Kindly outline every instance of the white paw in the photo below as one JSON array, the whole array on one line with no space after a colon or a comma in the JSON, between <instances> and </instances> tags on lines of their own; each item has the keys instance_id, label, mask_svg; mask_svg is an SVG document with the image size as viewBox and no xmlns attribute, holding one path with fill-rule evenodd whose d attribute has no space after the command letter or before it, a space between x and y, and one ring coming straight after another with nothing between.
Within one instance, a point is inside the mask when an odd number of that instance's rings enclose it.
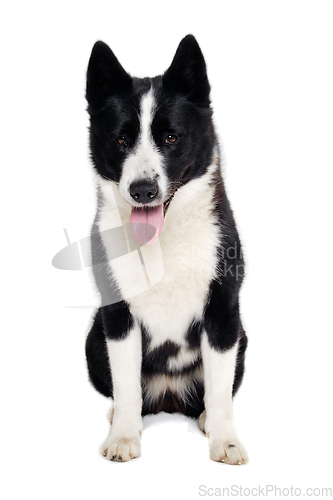
<instances>
[{"instance_id":1,"label":"white paw","mask_svg":"<svg viewBox=\"0 0 333 500\"><path fill-rule=\"evenodd\" d=\"M140 442L138 438L114 437L110 437L106 442L102 450L102 454L109 460L120 462L125 462L140 456Z\"/></svg>"},{"instance_id":2,"label":"white paw","mask_svg":"<svg viewBox=\"0 0 333 500\"><path fill-rule=\"evenodd\" d=\"M236 439L230 439L226 440L220 439L213 439L210 443L210 459L215 461L222 462L233 465L240 465L244 464L248 461L248 457L246 452L242 444Z\"/></svg>"}]
</instances>

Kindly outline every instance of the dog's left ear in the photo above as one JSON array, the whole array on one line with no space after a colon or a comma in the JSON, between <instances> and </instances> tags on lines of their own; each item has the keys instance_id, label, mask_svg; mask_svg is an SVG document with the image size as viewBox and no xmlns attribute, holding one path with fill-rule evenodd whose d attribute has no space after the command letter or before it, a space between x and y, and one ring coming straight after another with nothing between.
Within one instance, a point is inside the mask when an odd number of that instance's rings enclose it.
<instances>
[{"instance_id":1,"label":"dog's left ear","mask_svg":"<svg viewBox=\"0 0 333 500\"><path fill-rule=\"evenodd\" d=\"M205 60L196 39L193 35L187 35L180 43L170 67L163 75L163 84L165 88L168 88L187 96L191 101L205 106L209 106L209 99L210 87L207 76Z\"/></svg>"},{"instance_id":2,"label":"dog's left ear","mask_svg":"<svg viewBox=\"0 0 333 500\"><path fill-rule=\"evenodd\" d=\"M112 96L116 92L125 92L132 86L132 78L123 68L114 54L108 46L103 41L97 41L93 47L88 66L87 75L86 98L88 102L88 110L90 114L96 113L103 108L106 103L108 98Z\"/></svg>"}]
</instances>

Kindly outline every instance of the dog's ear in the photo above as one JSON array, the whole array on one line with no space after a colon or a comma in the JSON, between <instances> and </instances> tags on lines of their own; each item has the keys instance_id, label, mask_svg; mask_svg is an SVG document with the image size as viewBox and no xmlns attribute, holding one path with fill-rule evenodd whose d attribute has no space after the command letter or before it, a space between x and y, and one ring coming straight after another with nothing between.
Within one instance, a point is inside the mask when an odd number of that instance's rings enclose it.
<instances>
[{"instance_id":1,"label":"dog's ear","mask_svg":"<svg viewBox=\"0 0 333 500\"><path fill-rule=\"evenodd\" d=\"M209 99L210 87L207 76L205 60L198 44L193 35L187 35L180 43L170 67L164 74L162 78L164 87L185 95L192 101L202 105L209 105Z\"/></svg>"},{"instance_id":2,"label":"dog's ear","mask_svg":"<svg viewBox=\"0 0 333 500\"><path fill-rule=\"evenodd\" d=\"M97 41L93 47L88 66L87 74L86 97L88 104L88 110L90 114L96 113L106 104L107 98L111 96L116 92L120 92L127 91L132 84L132 78L123 68L116 57L108 46L103 41Z\"/></svg>"}]
</instances>

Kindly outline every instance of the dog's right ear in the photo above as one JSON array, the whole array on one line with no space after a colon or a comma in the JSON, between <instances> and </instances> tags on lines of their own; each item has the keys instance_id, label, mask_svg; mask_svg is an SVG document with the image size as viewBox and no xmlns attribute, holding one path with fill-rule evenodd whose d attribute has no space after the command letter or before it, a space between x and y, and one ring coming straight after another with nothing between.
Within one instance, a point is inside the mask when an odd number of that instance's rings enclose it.
<instances>
[{"instance_id":1,"label":"dog's right ear","mask_svg":"<svg viewBox=\"0 0 333 500\"><path fill-rule=\"evenodd\" d=\"M97 41L93 47L88 66L87 73L86 98L88 102L88 113L94 114L101 110L105 105L108 98L117 92L122 92L132 85L132 78L123 68L116 57L108 46L103 41Z\"/></svg>"},{"instance_id":2,"label":"dog's right ear","mask_svg":"<svg viewBox=\"0 0 333 500\"><path fill-rule=\"evenodd\" d=\"M205 60L198 44L193 35L188 35L180 42L170 67L164 74L162 78L164 87L187 96L191 100L197 103L208 107L210 103L209 97L210 91L210 87L207 76Z\"/></svg>"}]
</instances>

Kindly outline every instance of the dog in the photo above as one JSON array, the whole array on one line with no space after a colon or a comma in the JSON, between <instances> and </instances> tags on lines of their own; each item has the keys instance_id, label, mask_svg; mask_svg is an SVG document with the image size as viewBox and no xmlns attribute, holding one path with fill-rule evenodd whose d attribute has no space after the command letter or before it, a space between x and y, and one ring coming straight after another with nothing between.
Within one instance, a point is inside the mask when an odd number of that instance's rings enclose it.
<instances>
[{"instance_id":1,"label":"dog","mask_svg":"<svg viewBox=\"0 0 333 500\"><path fill-rule=\"evenodd\" d=\"M123 462L139 457L143 416L160 412L178 412L199 420L199 426L209 439L210 459L235 465L247 463L247 454L237 435L233 419L232 400L242 381L247 338L241 322L239 310L239 294L244 272L241 245L222 179L218 142L213 126L209 84L204 57L196 39L188 34L180 43L170 66L163 75L152 78L135 78L126 72L108 46L99 40L94 46L88 64L86 94L90 119L90 150L97 183L97 212L91 234L91 254L94 278L101 300L86 341L86 356L90 381L98 391L111 399L110 432L102 451L106 459Z\"/></svg>"}]
</instances>

